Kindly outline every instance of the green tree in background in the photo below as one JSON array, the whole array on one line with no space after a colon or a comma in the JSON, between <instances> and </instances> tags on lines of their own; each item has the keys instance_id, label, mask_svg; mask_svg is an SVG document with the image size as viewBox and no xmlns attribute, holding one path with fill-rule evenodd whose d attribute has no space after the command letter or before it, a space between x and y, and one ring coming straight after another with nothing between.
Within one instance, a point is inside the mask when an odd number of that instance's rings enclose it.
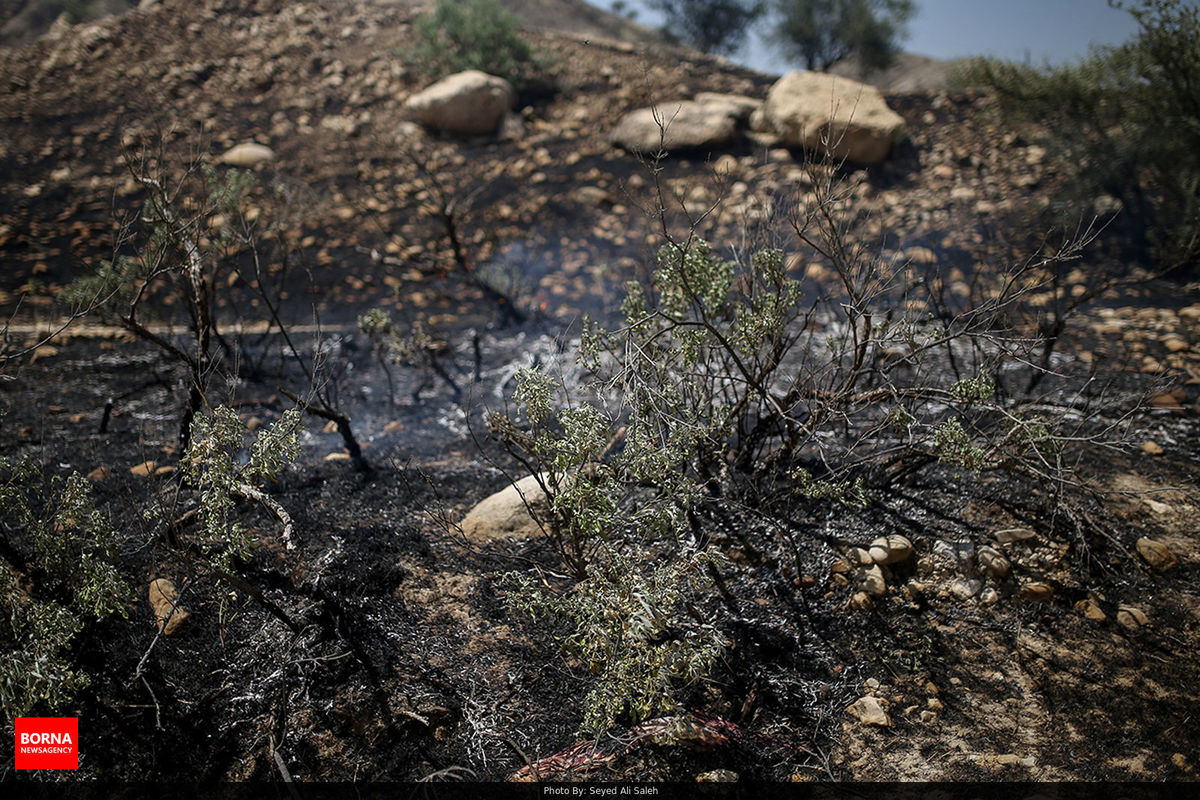
<instances>
[{"instance_id":1,"label":"green tree in background","mask_svg":"<svg viewBox=\"0 0 1200 800\"><path fill-rule=\"evenodd\" d=\"M520 89L538 80L548 72L549 65L537 57L528 41L519 34L520 18L504 9L497 0L439 0L431 13L417 21L414 27L417 38L414 61L427 71L440 76L466 70L479 70L508 79Z\"/></svg>"},{"instance_id":2,"label":"green tree in background","mask_svg":"<svg viewBox=\"0 0 1200 800\"><path fill-rule=\"evenodd\" d=\"M717 54L729 54L738 50L745 41L749 27L766 9L765 0L649 0L649 6L663 13L666 18L662 30L669 35L703 52Z\"/></svg>"},{"instance_id":3,"label":"green tree in background","mask_svg":"<svg viewBox=\"0 0 1200 800\"><path fill-rule=\"evenodd\" d=\"M1140 28L1124 45L1094 48L1088 56L1073 64L1037 68L993 59L974 59L956 74L956 84L989 88L1008 121L1043 133L1042 140L1059 168L1070 174L1068 202L1087 206L1103 194L1118 200L1123 212L1115 222L1134 236L1142 236L1162 270L1195 263L1200 250L1200 8L1185 0L1144 0L1126 4L1113 0L1109 5L1129 11Z\"/></svg>"},{"instance_id":4,"label":"green tree in background","mask_svg":"<svg viewBox=\"0 0 1200 800\"><path fill-rule=\"evenodd\" d=\"M853 55L858 55L864 73L886 68L891 65L898 50L898 43L906 34L905 27L917 9L913 0L774 0L773 9L775 20L772 33L776 43L787 57L802 63L807 69L825 71L838 61Z\"/></svg>"}]
</instances>

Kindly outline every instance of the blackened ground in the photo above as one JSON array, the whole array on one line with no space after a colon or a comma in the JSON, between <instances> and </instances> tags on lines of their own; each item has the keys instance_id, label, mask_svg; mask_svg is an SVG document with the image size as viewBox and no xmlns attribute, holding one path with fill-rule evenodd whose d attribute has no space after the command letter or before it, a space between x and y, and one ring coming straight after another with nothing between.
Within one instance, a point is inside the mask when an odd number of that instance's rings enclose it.
<instances>
[{"instance_id":1,"label":"blackened ground","mask_svg":"<svg viewBox=\"0 0 1200 800\"><path fill-rule=\"evenodd\" d=\"M166 543L141 511L175 496L177 474L148 479L130 474L129 467L148 459L174 464L182 376L158 355L130 342L80 336L24 367L3 384L2 450L33 455L50 473L110 468L95 484L98 500L123 531L123 572L140 594L125 619L111 618L80 633L71 657L94 678L72 708L54 709L87 720L81 776L127 780L276 780L274 749L299 780L414 780L457 766L496 780L574 744L589 676L556 648L554 625L529 623L507 611L498 579L507 571L558 565L540 540L471 546L448 524L506 480L475 448L467 419L437 380L414 403L409 392L421 377L399 369L403 401L393 406L378 395L352 394L352 411L374 470L366 474L326 455L340 451L340 439L309 420L302 459L270 492L294 515L296 550L282 547L277 521L251 506L242 511L259 544L231 581L204 570ZM1180 567L1154 574L1132 552L1142 535L1196 538L1185 516L1147 513L1135 494L1127 506L1085 508L1097 523L1089 538L1042 514L1036 485L934 469L858 511L772 522L736 505L709 510L704 528L731 561L723 577L727 597L712 596L703 607L730 643L723 667L686 699L695 712L732 724L739 733L713 749L646 743L624 750L617 730L600 742L624 753L584 778L686 779L720 767L757 779L1132 779L1194 776L1197 643L1196 550L1182 550ZM854 587L840 585L831 569L847 547L896 532L912 538L920 558L890 575L894 585L918 581L924 592L890 594L865 613L846 607ZM960 599L947 591L956 568L934 549L938 542L980 545L1004 527L1033 527L1039 538L1008 549L1015 569L992 607ZM1194 455L1153 460L1121 455L1089 462L1085 476L1098 482L1139 479L1156 488L1195 479ZM477 396L492 398L512 362L553 357L558 348L533 330L491 335ZM154 576L174 579L191 616L180 635L158 638L142 592ZM860 726L844 709L868 692L885 702L893 723L888 729ZM272 386L248 386L246 415L279 413ZM1046 603L1019 600L1016 584L1035 577L1053 583L1056 595ZM1131 632L1115 622L1120 605L1138 605L1152 624ZM1181 437L1195 431L1195 421L1166 412L1150 422ZM1090 597L1108 614L1104 623L1087 621L1073 606ZM105 434L97 432L105 398L121 396ZM373 364L370 352L354 351L355 376L367 376ZM1165 495L1175 509L1195 508L1192 493Z\"/></svg>"}]
</instances>

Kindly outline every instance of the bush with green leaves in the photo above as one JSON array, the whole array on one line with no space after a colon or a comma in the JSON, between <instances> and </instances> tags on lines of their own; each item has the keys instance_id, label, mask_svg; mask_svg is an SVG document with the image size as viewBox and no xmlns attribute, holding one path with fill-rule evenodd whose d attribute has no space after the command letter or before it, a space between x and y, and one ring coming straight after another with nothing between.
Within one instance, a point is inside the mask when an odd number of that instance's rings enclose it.
<instances>
[{"instance_id":1,"label":"bush with green leaves","mask_svg":"<svg viewBox=\"0 0 1200 800\"><path fill-rule=\"evenodd\" d=\"M281 473L299 454L300 411L291 408L275 423L256 432L249 446L246 459L241 457L245 447L246 425L232 409L223 406L195 419L194 434L183 462L188 482L199 494L199 541L213 563L226 570L234 559L246 558L254 543L243 526L234 516L239 501L255 501L266 507L283 525L282 537L289 550L295 545L291 542L292 519L283 506L261 490L262 485L275 481Z\"/></svg>"},{"instance_id":2,"label":"bush with green leaves","mask_svg":"<svg viewBox=\"0 0 1200 800\"><path fill-rule=\"evenodd\" d=\"M510 607L535 619L567 620L572 629L562 642L567 651L579 658L593 678L584 702L580 730L597 736L623 719L635 723L658 715L681 712L680 692L706 678L718 663L726 646L714 623L701 617L692 601L711 583L705 568L721 563L715 552L690 550L661 559L650 559L631 542L607 544L595 554L590 575L567 591L552 590L527 575L513 573L508 576Z\"/></svg>"},{"instance_id":3,"label":"bush with green leaves","mask_svg":"<svg viewBox=\"0 0 1200 800\"><path fill-rule=\"evenodd\" d=\"M597 676L583 712L588 730L597 730L625 713L635 718L678 702L679 692L717 664L719 633L697 609L720 570L705 522L733 506L777 531L794 531L796 520L824 516L837 505L859 506L922 469L941 466L968 476L1001 469L1053 486L1062 482L1065 450L1108 432L1086 431L1079 415L1047 415L1044 398L1023 396L1019 385L1030 370L1036 341L1010 323L1039 270L1031 263L1000 272L994 289L955 314L948 311L937 279L919 279L911 265L875 258L848 242L847 203L851 196L828 166L810 168L813 191L786 218L800 250L796 259L771 246L732 259L693 234L662 246L650 284L629 284L620 324L610 330L589 323L580 340L579 358L592 380L570 391L554 377L530 370L520 374L513 397L517 412L492 415L492 431L547 494L547 508L531 505L574 582L565 587L527 579L512 582L512 606L559 618L571 631L565 642ZM671 656L647 648L644 635L615 621L636 619L635 608L678 633ZM787 265L822 260L838 278L834 288L806 287ZM1078 243L1062 249L1054 259L1078 258ZM682 594L665 590L666 584L686 586ZM804 547L803 539L790 539L787 548Z\"/></svg>"},{"instance_id":4,"label":"bush with green leaves","mask_svg":"<svg viewBox=\"0 0 1200 800\"><path fill-rule=\"evenodd\" d=\"M993 92L1005 117L1029 130L1039 130L1057 166L1068 174L1069 201L1089 209L1104 195L1119 199L1132 236L1144 231L1162 267L1195 263L1200 243L1200 9L1185 0L1140 0L1134 3L1110 3L1131 13L1138 25L1138 32L1123 45L1098 47L1077 63L1039 68L992 59L975 59L954 76L958 85L983 87Z\"/></svg>"},{"instance_id":5,"label":"bush with green leaves","mask_svg":"<svg viewBox=\"0 0 1200 800\"><path fill-rule=\"evenodd\" d=\"M263 366L273 355L302 376L307 388L301 395L282 386L277 389L309 414L333 422L356 468L370 470L348 417L339 404L339 388L347 364L336 355L339 348L318 329L311 349L302 347L283 311L283 300L290 288L292 252L282 232L291 194L283 184L262 185L250 171L214 167L202 159L193 159L176 175L164 165L167 155L127 154L127 165L134 180L146 191L142 207L135 217L123 219L114 247L114 257L72 282L58 296L73 318L93 314L151 344L187 372L187 398L180 423L179 442L183 451L190 445L193 420L211 405L211 387L265 377ZM244 305L257 309L265 329L256 342L228 330L256 320L239 319L230 309Z\"/></svg>"},{"instance_id":6,"label":"bush with green leaves","mask_svg":"<svg viewBox=\"0 0 1200 800\"><path fill-rule=\"evenodd\" d=\"M467 70L477 70L508 79L519 90L543 82L549 71L549 64L535 54L531 45L519 32L519 18L505 10L497 0L438 0L431 14L418 20L414 27L417 43L412 55L412 62L424 71L439 76Z\"/></svg>"},{"instance_id":7,"label":"bush with green leaves","mask_svg":"<svg viewBox=\"0 0 1200 800\"><path fill-rule=\"evenodd\" d=\"M70 651L72 640L85 626L115 613L124 617L133 592L119 573L118 536L107 515L95 507L89 482L77 473L48 480L29 459L0 458L0 537L3 543L0 560L0 708L9 719L39 711L55 712L90 680L74 663Z\"/></svg>"}]
</instances>

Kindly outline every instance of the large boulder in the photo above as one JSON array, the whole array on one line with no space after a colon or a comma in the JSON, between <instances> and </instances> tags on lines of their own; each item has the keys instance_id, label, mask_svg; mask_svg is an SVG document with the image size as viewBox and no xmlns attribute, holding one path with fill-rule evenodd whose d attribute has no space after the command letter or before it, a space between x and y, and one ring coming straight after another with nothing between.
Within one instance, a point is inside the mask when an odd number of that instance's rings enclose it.
<instances>
[{"instance_id":1,"label":"large boulder","mask_svg":"<svg viewBox=\"0 0 1200 800\"><path fill-rule=\"evenodd\" d=\"M413 118L425 125L448 133L471 136L492 135L499 130L506 116L515 103L516 95L511 85L504 79L474 69L446 77L409 98L404 105Z\"/></svg>"},{"instance_id":2,"label":"large boulder","mask_svg":"<svg viewBox=\"0 0 1200 800\"><path fill-rule=\"evenodd\" d=\"M739 135L739 119L748 116L738 104L730 101L710 99L672 102L631 111L622 117L610 134L611 143L625 150L636 153L653 154L663 148L668 152L726 146Z\"/></svg>"},{"instance_id":3,"label":"large boulder","mask_svg":"<svg viewBox=\"0 0 1200 800\"><path fill-rule=\"evenodd\" d=\"M549 509L546 495L535 476L527 476L504 489L486 498L469 511L460 524L463 534L472 541L482 543L497 539L516 539L533 537L542 532L542 528L530 513L531 508L544 519Z\"/></svg>"},{"instance_id":4,"label":"large boulder","mask_svg":"<svg viewBox=\"0 0 1200 800\"><path fill-rule=\"evenodd\" d=\"M828 141L831 157L865 165L880 163L887 157L897 136L903 128L903 119L889 108L877 89L850 79L822 73L799 71L785 74L770 89L763 110L764 120L785 145L816 151L824 150Z\"/></svg>"}]
</instances>

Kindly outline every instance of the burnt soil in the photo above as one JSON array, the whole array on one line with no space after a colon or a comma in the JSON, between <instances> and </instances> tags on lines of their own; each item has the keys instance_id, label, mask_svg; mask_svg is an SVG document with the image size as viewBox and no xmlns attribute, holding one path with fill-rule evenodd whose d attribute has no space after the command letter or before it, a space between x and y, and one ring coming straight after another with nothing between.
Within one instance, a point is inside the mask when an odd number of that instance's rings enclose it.
<instances>
[{"instance_id":1,"label":"burnt soil","mask_svg":"<svg viewBox=\"0 0 1200 800\"><path fill-rule=\"evenodd\" d=\"M183 555L142 510L173 505L182 492L178 472L131 473L141 463L176 466L184 374L160 352L107 327L79 325L7 367L0 386L0 453L32 456L48 474L90 473L98 503L122 530L121 572L141 595L119 616L83 628L69 657L93 679L68 707L45 710L85 720L80 777L116 780L279 780L281 761L297 780L505 779L576 744L588 674L555 644L561 631L511 614L500 581L507 571L561 568L543 540L470 543L454 525L468 509L519 473L482 431L484 410L503 406L517 364L570 370L569 337L582 311L611 316L622 281L646 274L663 228L643 211L657 200L655 173L607 143L604 133L624 110L705 90L763 96L772 79L703 56L539 29L529 35L559 65L558 90L526 97L522 132L510 141L456 141L403 127L400 104L423 80L402 58L418 8L400 2L363 9L329 1L298 7L266 2L173 4L51 34L22 49L1 51L0 140L0 289L14 345L33 344L55 323L57 289L113 250L114 219L141 201L121 162L125 148L152 143L169 165L252 138L271 144L279 158L261 176L288 186L291 214L281 231L306 280L290 287L293 319L304 320L312 292L343 375L338 387L372 470L356 471L323 421L306 420L301 457L269 491L295 518L294 550L282 546L277 521L251 504L240 509L258 544L230 583ZM1102 297L1075 317L1058 350L1061 370L1100 368L1133 420L1124 447L1081 451L1080 477L1100 492L1079 507L1084 533L1045 511L1042 485L933 467L858 509L819 509L772 522L736 505L708 511L704 529L728 558L722 596L703 605L730 645L720 668L684 698L697 734L670 741L616 728L597 743L609 758L574 758L575 771L541 777L688 781L719 768L749 780L1195 780L1200 634L1197 398L1200 328L1195 287L1161 279ZM882 167L845 172L863 212L851 235L889 258L908 258L964 287L979 270L1028 258L1071 213L1053 204L1062 182L1029 133L1004 130L978 96L920 92L887 98L906 119L910 137ZM730 241L754 222L753 198L785 198L801 183L800 155L749 143L663 162L656 183L681 199L672 230L717 204L697 229L713 241ZM430 370L393 366L394 401L356 315L375 306L426 325L444 345L439 361L464 395ZM893 588L867 611L849 607L855 591L838 570L847 551L891 532L911 538L917 556L889 573ZM472 268L503 284L527 320L506 317L454 260L429 206L435 187L418 160L458 194L475 194L463 227ZM1018 527L1034 536L1000 546L1014 565L991 604L954 594L954 581L978 576L957 556ZM277 389L296 380L286 369L214 389L213 403L231 401L245 420L272 421L290 405ZM175 580L190 616L179 634L159 638L143 589L156 576ZM1118 228L1090 249L1067 283L1085 286L1131 251ZM1166 542L1180 563L1157 573L1135 551L1142 536ZM876 697L891 717L889 727L864 726L845 710L864 695ZM221 316L231 329L256 312L232 286ZM1021 599L1021 585L1047 583L1048 599ZM1129 626L1129 605L1148 622ZM0 777L15 778L5 754Z\"/></svg>"}]
</instances>

